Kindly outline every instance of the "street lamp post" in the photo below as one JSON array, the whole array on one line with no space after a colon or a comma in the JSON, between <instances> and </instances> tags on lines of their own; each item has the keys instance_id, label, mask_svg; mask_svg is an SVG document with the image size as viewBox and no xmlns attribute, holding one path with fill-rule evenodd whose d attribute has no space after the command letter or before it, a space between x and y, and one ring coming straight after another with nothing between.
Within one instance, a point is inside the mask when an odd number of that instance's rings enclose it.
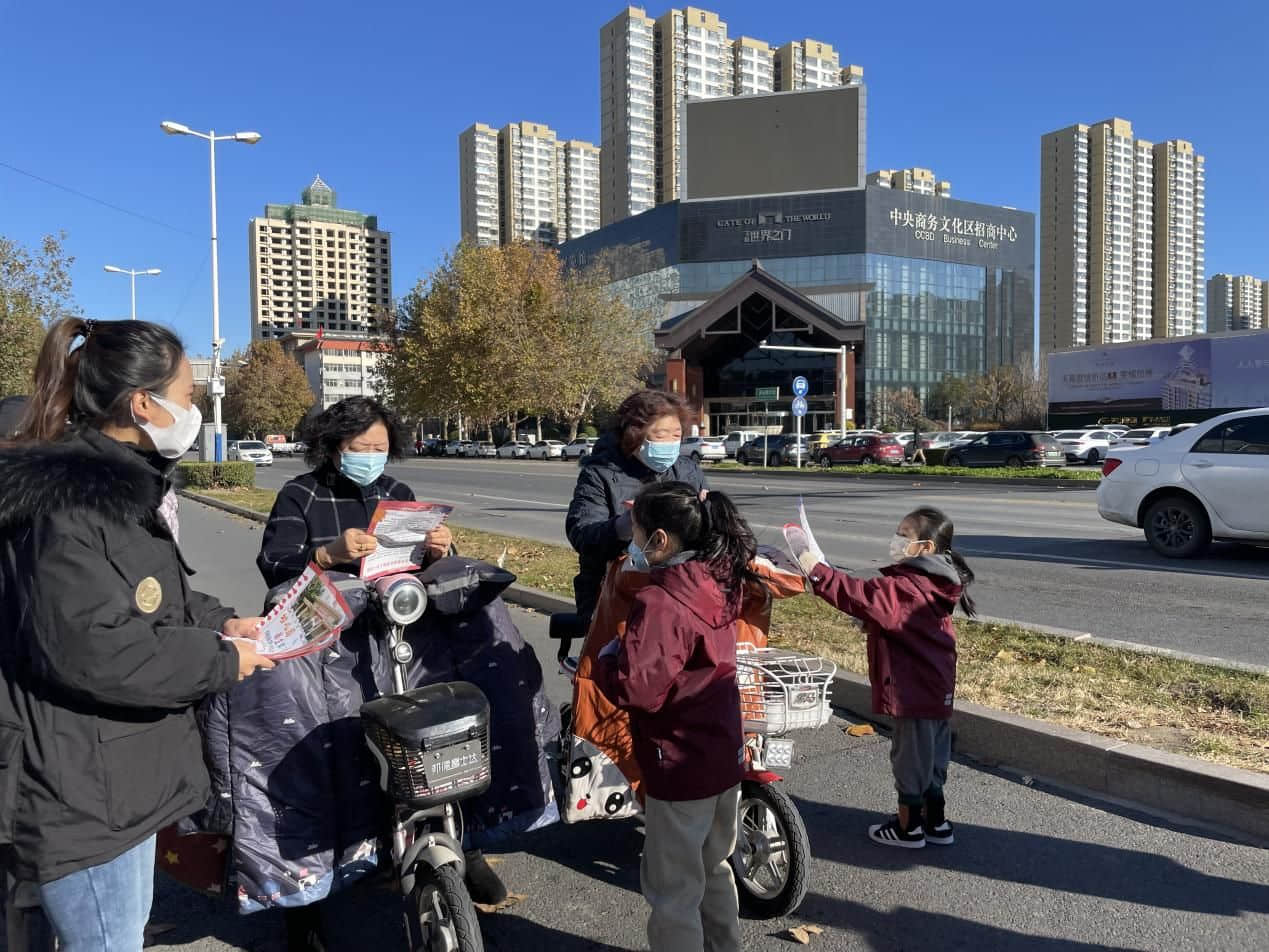
<instances>
[{"instance_id":1,"label":"street lamp post","mask_svg":"<svg viewBox=\"0 0 1269 952\"><path fill-rule=\"evenodd\" d=\"M147 276L156 276L162 273L160 269L155 268L140 270L123 269L112 265L107 265L103 267L106 272L130 275L131 293L131 319L136 321L136 290L135 279L138 275Z\"/></svg>"},{"instance_id":2,"label":"street lamp post","mask_svg":"<svg viewBox=\"0 0 1269 952\"><path fill-rule=\"evenodd\" d=\"M839 418L841 422L841 432L843 439L846 434L847 398L847 372L846 368L847 354L850 345L844 344L836 348L787 345L770 345L764 340L759 343L759 350L788 351L807 353L825 353L838 354L840 363L839 376Z\"/></svg>"},{"instance_id":3,"label":"street lamp post","mask_svg":"<svg viewBox=\"0 0 1269 952\"><path fill-rule=\"evenodd\" d=\"M160 128L169 135L190 135L209 142L210 176L212 298L212 361L209 386L213 399L214 446L214 461L223 461L222 402L224 391L224 381L221 375L220 353L224 342L220 334L219 311L219 286L215 146L219 141L233 141L254 145L261 139L261 135L253 131L240 132L228 135L217 136L214 130L204 133L193 130L187 126L171 121L163 121Z\"/></svg>"}]
</instances>

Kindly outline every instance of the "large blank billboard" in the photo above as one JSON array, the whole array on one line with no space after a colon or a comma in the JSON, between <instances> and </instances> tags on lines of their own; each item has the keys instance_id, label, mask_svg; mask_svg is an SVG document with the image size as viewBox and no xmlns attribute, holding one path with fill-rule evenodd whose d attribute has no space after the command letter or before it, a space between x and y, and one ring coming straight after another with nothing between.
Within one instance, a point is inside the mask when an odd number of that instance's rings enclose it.
<instances>
[{"instance_id":1,"label":"large blank billboard","mask_svg":"<svg viewBox=\"0 0 1269 952\"><path fill-rule=\"evenodd\" d=\"M862 84L824 89L687 101L684 113L681 197L688 200L783 194L861 187L864 183L865 153L866 93Z\"/></svg>"}]
</instances>

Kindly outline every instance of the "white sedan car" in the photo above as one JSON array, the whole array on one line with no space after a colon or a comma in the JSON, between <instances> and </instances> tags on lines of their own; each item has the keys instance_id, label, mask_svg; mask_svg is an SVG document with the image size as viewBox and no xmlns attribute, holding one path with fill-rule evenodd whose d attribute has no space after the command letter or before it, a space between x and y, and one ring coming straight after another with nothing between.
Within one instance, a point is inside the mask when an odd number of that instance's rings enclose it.
<instances>
[{"instance_id":1,"label":"white sedan car","mask_svg":"<svg viewBox=\"0 0 1269 952\"><path fill-rule=\"evenodd\" d=\"M267 445L261 441L244 440L231 443L227 455L229 460L249 462L259 466L272 466L274 461L273 453Z\"/></svg>"},{"instance_id":2,"label":"white sedan car","mask_svg":"<svg viewBox=\"0 0 1269 952\"><path fill-rule=\"evenodd\" d=\"M1095 465L1107 456L1111 450L1118 448L1120 441L1118 432L1102 429L1091 429L1087 430L1071 430L1059 432L1055 437L1062 446L1069 462L1081 462Z\"/></svg>"},{"instance_id":3,"label":"white sedan car","mask_svg":"<svg viewBox=\"0 0 1269 952\"><path fill-rule=\"evenodd\" d=\"M1269 432L1269 407L1226 414L1149 445L1115 450L1105 462L1097 496L1100 515L1107 520L1142 529L1153 550L1166 557L1183 558L1201 555L1213 539L1269 544Z\"/></svg>"},{"instance_id":4,"label":"white sedan car","mask_svg":"<svg viewBox=\"0 0 1269 952\"><path fill-rule=\"evenodd\" d=\"M529 458L543 460L562 458L565 444L561 441L555 440L544 440L529 448Z\"/></svg>"},{"instance_id":5,"label":"white sedan car","mask_svg":"<svg viewBox=\"0 0 1269 952\"><path fill-rule=\"evenodd\" d=\"M525 442L508 442L497 448L497 454L498 458L509 458L513 459L522 458L527 458L532 444Z\"/></svg>"}]
</instances>

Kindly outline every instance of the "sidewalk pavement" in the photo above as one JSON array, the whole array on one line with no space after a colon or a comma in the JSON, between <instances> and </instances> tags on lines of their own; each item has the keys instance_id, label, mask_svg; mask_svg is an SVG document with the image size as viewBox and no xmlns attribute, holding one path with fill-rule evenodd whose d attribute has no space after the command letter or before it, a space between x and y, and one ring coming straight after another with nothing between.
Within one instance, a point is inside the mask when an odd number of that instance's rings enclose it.
<instances>
[{"instance_id":1,"label":"sidewalk pavement","mask_svg":"<svg viewBox=\"0 0 1269 952\"><path fill-rule=\"evenodd\" d=\"M916 851L887 850L868 843L863 832L893 804L886 736L848 737L837 719L828 728L796 736L798 753L785 788L795 798L808 827L814 860L809 895L797 914L784 922L745 922L745 950L777 950L795 947L779 934L790 925L814 922L826 930L811 942L819 950L964 949L1017 950L1211 950L1269 948L1269 852L1104 803L1078 799L963 762L953 762L948 783L949 815L957 825L957 845ZM635 823L593 823L558 827L525 839L521 850L501 857L500 872L523 902L481 920L487 949L513 952L644 949L645 908L638 891L639 832ZM182 548L199 573L194 584L249 612L257 609L265 591L252 564L260 539L260 526L182 500ZM161 950L280 950L280 918L270 913L246 917L161 880L153 917ZM336 949L402 949L399 904L390 893L361 887L330 903ZM558 701L568 692L555 671L544 617L514 609L515 618L541 657L549 689Z\"/></svg>"}]
</instances>

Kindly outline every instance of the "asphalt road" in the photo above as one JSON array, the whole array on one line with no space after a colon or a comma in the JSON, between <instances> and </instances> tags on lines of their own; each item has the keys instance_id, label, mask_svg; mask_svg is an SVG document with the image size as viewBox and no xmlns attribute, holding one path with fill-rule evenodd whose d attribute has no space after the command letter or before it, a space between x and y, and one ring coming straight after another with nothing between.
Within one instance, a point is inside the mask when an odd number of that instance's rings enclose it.
<instances>
[{"instance_id":1,"label":"asphalt road","mask_svg":"<svg viewBox=\"0 0 1269 952\"><path fill-rule=\"evenodd\" d=\"M810 893L796 916L786 921L745 923L745 949L771 952L794 947L778 935L791 924L814 923L826 930L810 947L829 952L852 950L992 950L996 952L1102 952L1121 949L1177 952L1269 948L1269 866L1264 849L1225 840L1105 804L1075 800L1035 784L961 762L952 763L948 788L949 814L957 825L957 845L912 853L875 847L863 832L893 801L888 765L889 741L883 736L851 738L837 721L820 732L797 734L798 754L786 782L808 826L814 860ZM637 888L640 835L636 824L593 822L571 827L560 825L525 839L521 850L501 856L500 872L523 902L481 920L487 948L504 952L612 952L642 948L646 912ZM161 878L153 918L159 951L216 952L231 949L281 952L281 919L270 913L244 917ZM183 501L181 508L183 549L199 573L195 585L249 611L265 592L252 564L261 533L258 525ZM328 915L337 950L403 950L397 899L388 892L364 887L351 890L331 902ZM513 615L544 661L549 657L544 618L515 609ZM544 662L554 700L565 698L565 685Z\"/></svg>"},{"instance_id":2,"label":"asphalt road","mask_svg":"<svg viewBox=\"0 0 1269 952\"><path fill-rule=\"evenodd\" d=\"M1269 666L1269 601L1263 596L1269 576L1269 550L1216 545L1210 558L1191 561L1166 560L1153 554L1139 531L1105 522L1097 514L1094 491L982 485L913 482L764 475L754 473L716 473L709 481L735 498L761 540L781 544L779 528L795 517L798 499L803 497L816 536L834 564L859 570L878 569L886 560L888 542L902 516L919 505L937 505L957 524L956 543L978 574L974 594L982 614L1225 659ZM394 464L388 472L410 484L419 498L455 504L455 523L565 545L564 517L576 479L576 465L562 462L426 459ZM300 460L281 459L272 467L258 470L257 484L277 488L305 468Z\"/></svg>"}]
</instances>

